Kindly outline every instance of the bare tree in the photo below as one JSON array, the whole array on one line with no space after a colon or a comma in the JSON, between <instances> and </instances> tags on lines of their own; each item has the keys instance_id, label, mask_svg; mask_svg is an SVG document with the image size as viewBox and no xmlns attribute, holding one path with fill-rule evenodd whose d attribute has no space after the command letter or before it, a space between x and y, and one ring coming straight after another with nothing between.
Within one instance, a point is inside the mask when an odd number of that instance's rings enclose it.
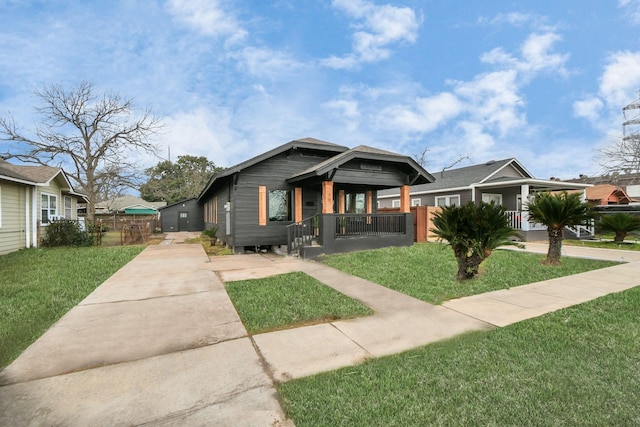
<instances>
[{"instance_id":1,"label":"bare tree","mask_svg":"<svg viewBox=\"0 0 640 427\"><path fill-rule=\"evenodd\" d=\"M12 116L0 118L0 140L9 142L7 150L0 153L5 159L14 158L21 161L51 166L54 161L63 166L68 175L88 197L87 215L93 219L96 203L103 197L113 193L114 189L125 187L136 188L139 183L136 165L131 155L135 151L155 154L158 147L149 139L162 128L161 120L155 117L147 110L138 117L134 116L132 100L123 99L117 94L95 94L92 83L82 82L75 88L67 90L56 84L34 92L43 104L36 108L36 112L43 117L35 132L35 138L30 138L19 132Z\"/></svg>"},{"instance_id":2,"label":"bare tree","mask_svg":"<svg viewBox=\"0 0 640 427\"><path fill-rule=\"evenodd\" d=\"M600 165L606 173L613 173L628 174L640 172L640 134L633 134L621 138L610 146L599 150Z\"/></svg>"},{"instance_id":3,"label":"bare tree","mask_svg":"<svg viewBox=\"0 0 640 427\"><path fill-rule=\"evenodd\" d=\"M414 158L419 165L424 168L426 168L427 160L427 153L431 150L427 147L426 147L419 153L414 155Z\"/></svg>"}]
</instances>

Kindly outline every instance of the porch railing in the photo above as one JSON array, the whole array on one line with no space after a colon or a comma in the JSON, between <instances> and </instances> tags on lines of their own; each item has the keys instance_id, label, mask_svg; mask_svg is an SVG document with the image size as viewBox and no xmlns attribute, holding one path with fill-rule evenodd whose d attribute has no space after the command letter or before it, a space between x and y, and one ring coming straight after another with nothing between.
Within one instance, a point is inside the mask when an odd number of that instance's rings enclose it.
<instances>
[{"instance_id":1,"label":"porch railing","mask_svg":"<svg viewBox=\"0 0 640 427\"><path fill-rule=\"evenodd\" d=\"M293 252L297 251L304 246L311 246L313 240L317 237L318 229L318 215L314 215L313 217L306 218L299 222L294 223L287 226L287 251L290 255Z\"/></svg>"},{"instance_id":2,"label":"porch railing","mask_svg":"<svg viewBox=\"0 0 640 427\"><path fill-rule=\"evenodd\" d=\"M401 213L395 214L383 213L385 214L339 214L335 215L335 238L362 236L376 236L394 234L407 234L405 214Z\"/></svg>"},{"instance_id":3,"label":"porch railing","mask_svg":"<svg viewBox=\"0 0 640 427\"><path fill-rule=\"evenodd\" d=\"M509 224L513 229L518 230L523 230L523 211L505 211L505 214L509 220ZM546 226L528 221L528 230L531 231L546 230Z\"/></svg>"}]
</instances>

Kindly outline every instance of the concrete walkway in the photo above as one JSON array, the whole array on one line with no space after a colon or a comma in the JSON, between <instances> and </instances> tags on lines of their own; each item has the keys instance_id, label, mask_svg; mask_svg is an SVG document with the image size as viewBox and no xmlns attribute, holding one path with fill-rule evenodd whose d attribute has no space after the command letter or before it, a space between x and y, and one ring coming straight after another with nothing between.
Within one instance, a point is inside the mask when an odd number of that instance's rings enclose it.
<instances>
[{"instance_id":1,"label":"concrete walkway","mask_svg":"<svg viewBox=\"0 0 640 427\"><path fill-rule=\"evenodd\" d=\"M631 261L614 267L454 300L437 307L320 264L267 254L214 257L210 260L199 245L181 244L189 233L172 233L161 245L148 247L69 312L0 374L0 425L204 425L265 426L292 425L280 408L274 382L297 378L359 363L369 358L396 353L467 332L502 326L640 285L640 252L610 251L563 245L563 255ZM300 270L373 308L374 316L248 336L226 293L222 282L275 275ZM527 250L546 252L546 245L527 243Z\"/></svg>"}]
</instances>

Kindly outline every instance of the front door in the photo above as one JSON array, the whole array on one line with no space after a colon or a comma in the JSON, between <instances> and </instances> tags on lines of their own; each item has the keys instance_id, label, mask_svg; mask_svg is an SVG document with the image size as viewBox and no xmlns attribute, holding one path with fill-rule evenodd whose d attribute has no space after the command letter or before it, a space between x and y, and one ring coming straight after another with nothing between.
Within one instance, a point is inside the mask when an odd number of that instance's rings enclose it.
<instances>
[{"instance_id":1,"label":"front door","mask_svg":"<svg viewBox=\"0 0 640 427\"><path fill-rule=\"evenodd\" d=\"M189 219L188 212L184 211L186 212L179 212L179 218L178 231L189 231Z\"/></svg>"}]
</instances>

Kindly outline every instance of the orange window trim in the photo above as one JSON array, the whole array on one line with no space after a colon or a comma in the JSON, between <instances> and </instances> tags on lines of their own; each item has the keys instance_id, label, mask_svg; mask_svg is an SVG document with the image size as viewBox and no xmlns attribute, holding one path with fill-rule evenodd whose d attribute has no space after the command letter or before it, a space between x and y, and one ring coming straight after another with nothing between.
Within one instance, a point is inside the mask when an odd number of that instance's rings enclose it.
<instances>
[{"instance_id":1,"label":"orange window trim","mask_svg":"<svg viewBox=\"0 0 640 427\"><path fill-rule=\"evenodd\" d=\"M266 186L259 186L259 226L266 226L267 222L267 195Z\"/></svg>"}]
</instances>

